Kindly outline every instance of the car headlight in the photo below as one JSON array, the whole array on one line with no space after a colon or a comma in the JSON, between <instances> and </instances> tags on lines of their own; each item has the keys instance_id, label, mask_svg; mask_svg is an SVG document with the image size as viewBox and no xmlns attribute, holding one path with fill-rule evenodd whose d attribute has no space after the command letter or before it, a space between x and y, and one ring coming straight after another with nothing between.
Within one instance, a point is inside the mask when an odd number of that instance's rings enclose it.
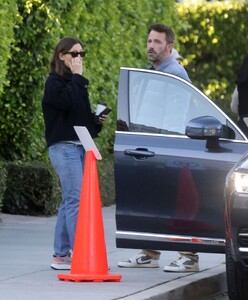
<instances>
[{"instance_id":1,"label":"car headlight","mask_svg":"<svg viewBox=\"0 0 248 300\"><path fill-rule=\"evenodd\" d=\"M244 173L236 172L234 172L231 177L234 183L235 188L238 193L248 193L248 174Z\"/></svg>"}]
</instances>

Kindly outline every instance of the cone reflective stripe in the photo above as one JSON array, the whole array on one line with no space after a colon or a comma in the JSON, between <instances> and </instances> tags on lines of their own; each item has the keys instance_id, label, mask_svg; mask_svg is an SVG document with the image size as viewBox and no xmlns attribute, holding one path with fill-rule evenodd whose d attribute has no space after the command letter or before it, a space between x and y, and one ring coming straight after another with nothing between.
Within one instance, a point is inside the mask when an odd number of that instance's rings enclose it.
<instances>
[{"instance_id":1,"label":"cone reflective stripe","mask_svg":"<svg viewBox=\"0 0 248 300\"><path fill-rule=\"evenodd\" d=\"M105 241L100 192L99 185L98 175L95 157L93 151L87 151L84 169L84 177L82 182L82 186L76 231L71 268L71 274L58 274L59 280L79 282L84 281L121 281L121 275L112 275L108 273L108 266Z\"/></svg>"}]
</instances>

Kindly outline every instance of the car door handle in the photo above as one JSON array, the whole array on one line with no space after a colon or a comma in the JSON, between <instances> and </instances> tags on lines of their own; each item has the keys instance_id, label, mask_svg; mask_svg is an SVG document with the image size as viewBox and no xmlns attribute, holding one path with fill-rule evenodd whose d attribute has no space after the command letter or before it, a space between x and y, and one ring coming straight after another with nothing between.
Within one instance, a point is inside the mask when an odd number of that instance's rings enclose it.
<instances>
[{"instance_id":1,"label":"car door handle","mask_svg":"<svg viewBox=\"0 0 248 300\"><path fill-rule=\"evenodd\" d=\"M148 149L138 148L136 149L126 149L124 152L125 155L132 156L139 159L144 159L149 157L153 157L155 156L155 152L151 151L148 151Z\"/></svg>"}]
</instances>

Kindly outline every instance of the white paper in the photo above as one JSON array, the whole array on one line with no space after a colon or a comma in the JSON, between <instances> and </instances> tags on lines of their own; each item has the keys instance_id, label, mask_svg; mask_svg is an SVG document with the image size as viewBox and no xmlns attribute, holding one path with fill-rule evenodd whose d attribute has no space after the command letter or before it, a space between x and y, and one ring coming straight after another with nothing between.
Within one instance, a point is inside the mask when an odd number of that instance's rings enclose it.
<instances>
[{"instance_id":1,"label":"white paper","mask_svg":"<svg viewBox=\"0 0 248 300\"><path fill-rule=\"evenodd\" d=\"M84 126L74 126L74 128L82 144L86 151L92 151L94 154L96 159L98 160L102 160L102 157L91 136L89 133L88 129Z\"/></svg>"}]
</instances>

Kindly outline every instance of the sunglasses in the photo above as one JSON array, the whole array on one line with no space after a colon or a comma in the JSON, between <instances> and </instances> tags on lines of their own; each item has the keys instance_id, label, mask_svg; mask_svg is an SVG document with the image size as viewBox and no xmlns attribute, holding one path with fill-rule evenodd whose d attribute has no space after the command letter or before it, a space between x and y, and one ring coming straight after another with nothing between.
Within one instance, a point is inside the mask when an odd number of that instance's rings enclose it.
<instances>
[{"instance_id":1,"label":"sunglasses","mask_svg":"<svg viewBox=\"0 0 248 300\"><path fill-rule=\"evenodd\" d=\"M87 54L86 53L85 51L78 52L76 51L72 51L70 52L66 52L63 54L69 54L74 58L78 57L79 54L82 58L83 57Z\"/></svg>"}]
</instances>

